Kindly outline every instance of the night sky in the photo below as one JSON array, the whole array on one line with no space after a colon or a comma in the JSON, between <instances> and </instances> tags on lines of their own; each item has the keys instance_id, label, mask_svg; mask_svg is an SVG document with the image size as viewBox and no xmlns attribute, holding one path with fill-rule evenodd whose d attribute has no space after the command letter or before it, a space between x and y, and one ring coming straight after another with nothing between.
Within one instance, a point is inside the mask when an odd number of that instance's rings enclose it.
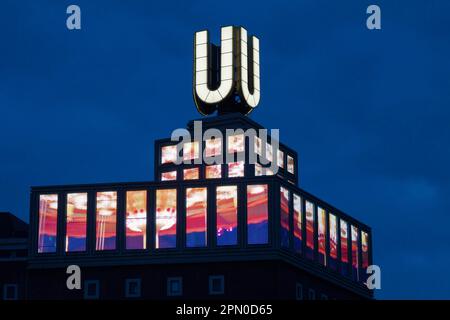
<instances>
[{"instance_id":1,"label":"night sky","mask_svg":"<svg viewBox=\"0 0 450 320\"><path fill-rule=\"evenodd\" d=\"M220 25L242 25L261 39L261 103L250 117L268 128L280 128L280 140L300 153L300 187L373 227L374 261L382 268L382 289L376 293L377 298L450 298L450 277L447 272L450 261L450 62L450 1L256 1L252 2L232 1L157 1L109 1L2 0L0 6L0 211L9 211L28 221L30 186L42 185L140 181L153 180L153 144L155 139L168 137L175 128L185 127L188 121L199 117L192 99L192 53L194 31L208 28L214 41L218 41ZM80 5L82 13L82 31L69 31L66 27L66 9L69 4ZM382 30L371 31L366 28L366 7L378 3L382 12Z\"/></svg>"}]
</instances>

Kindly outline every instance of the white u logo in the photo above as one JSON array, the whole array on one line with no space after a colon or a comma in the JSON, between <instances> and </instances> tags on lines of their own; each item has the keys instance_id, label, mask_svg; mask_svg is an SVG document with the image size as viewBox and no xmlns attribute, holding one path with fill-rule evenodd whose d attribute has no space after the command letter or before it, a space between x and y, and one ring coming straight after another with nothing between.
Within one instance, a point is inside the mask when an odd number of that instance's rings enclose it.
<instances>
[{"instance_id":1,"label":"white u logo","mask_svg":"<svg viewBox=\"0 0 450 320\"><path fill-rule=\"evenodd\" d=\"M209 114L217 110L221 113L230 112L240 112L246 114L259 104L260 96L260 76L259 41L255 36L251 37L252 43L248 45L247 31L241 27L226 26L221 28L221 36L220 55L217 47L209 43L209 35L207 30L196 32L195 36L194 51L194 97L198 110L203 114ZM217 76L213 81L213 74L217 75L219 64L220 66L220 81ZM249 46L251 51L249 55Z\"/></svg>"}]
</instances>

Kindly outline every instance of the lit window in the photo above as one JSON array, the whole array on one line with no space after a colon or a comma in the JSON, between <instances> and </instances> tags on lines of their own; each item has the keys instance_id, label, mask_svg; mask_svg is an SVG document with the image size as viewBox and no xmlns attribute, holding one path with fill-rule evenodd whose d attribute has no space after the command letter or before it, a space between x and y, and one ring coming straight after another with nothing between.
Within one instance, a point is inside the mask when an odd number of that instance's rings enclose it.
<instances>
[{"instance_id":1,"label":"lit window","mask_svg":"<svg viewBox=\"0 0 450 320\"><path fill-rule=\"evenodd\" d=\"M199 179L199 168L192 168L188 169L184 169L183 172L183 176L184 180L194 180Z\"/></svg>"},{"instance_id":2,"label":"lit window","mask_svg":"<svg viewBox=\"0 0 450 320\"><path fill-rule=\"evenodd\" d=\"M359 235L358 228L352 225L351 228L351 240L352 260L352 276L355 281L359 280L359 254L358 247Z\"/></svg>"},{"instance_id":3,"label":"lit window","mask_svg":"<svg viewBox=\"0 0 450 320\"><path fill-rule=\"evenodd\" d=\"M117 208L117 192L98 192L96 202L96 250L114 250L116 247L116 230Z\"/></svg>"},{"instance_id":4,"label":"lit window","mask_svg":"<svg viewBox=\"0 0 450 320\"><path fill-rule=\"evenodd\" d=\"M294 224L294 249L297 253L301 253L302 251L302 216L301 197L295 194L293 194Z\"/></svg>"},{"instance_id":5,"label":"lit window","mask_svg":"<svg viewBox=\"0 0 450 320\"><path fill-rule=\"evenodd\" d=\"M141 297L141 279L126 279L125 284L125 297L130 298L137 298Z\"/></svg>"},{"instance_id":6,"label":"lit window","mask_svg":"<svg viewBox=\"0 0 450 320\"><path fill-rule=\"evenodd\" d=\"M266 144L266 159L270 161L271 163L273 159L273 149L271 144L267 143Z\"/></svg>"},{"instance_id":7,"label":"lit window","mask_svg":"<svg viewBox=\"0 0 450 320\"><path fill-rule=\"evenodd\" d=\"M248 244L264 244L268 243L268 185L248 185L247 188L247 226Z\"/></svg>"},{"instance_id":8,"label":"lit window","mask_svg":"<svg viewBox=\"0 0 450 320\"><path fill-rule=\"evenodd\" d=\"M16 284L4 284L3 291L3 300L18 300L18 285Z\"/></svg>"},{"instance_id":9,"label":"lit window","mask_svg":"<svg viewBox=\"0 0 450 320\"><path fill-rule=\"evenodd\" d=\"M255 176L262 176L263 174L263 169L261 165L257 163L255 163Z\"/></svg>"},{"instance_id":10,"label":"lit window","mask_svg":"<svg viewBox=\"0 0 450 320\"><path fill-rule=\"evenodd\" d=\"M183 291L182 284L182 278L180 277L172 277L167 279L167 295L170 296L181 296Z\"/></svg>"},{"instance_id":11,"label":"lit window","mask_svg":"<svg viewBox=\"0 0 450 320\"><path fill-rule=\"evenodd\" d=\"M66 227L65 250L67 252L86 251L86 242L87 220L87 204L88 198L87 193L74 193L70 194L67 194L66 219Z\"/></svg>"},{"instance_id":12,"label":"lit window","mask_svg":"<svg viewBox=\"0 0 450 320\"><path fill-rule=\"evenodd\" d=\"M262 141L259 137L255 136L254 139L254 149L255 153L261 156L262 154Z\"/></svg>"},{"instance_id":13,"label":"lit window","mask_svg":"<svg viewBox=\"0 0 450 320\"><path fill-rule=\"evenodd\" d=\"M208 157L213 157L221 154L222 152L222 142L221 138L215 138L211 139L207 139L205 142L205 156Z\"/></svg>"},{"instance_id":14,"label":"lit window","mask_svg":"<svg viewBox=\"0 0 450 320\"><path fill-rule=\"evenodd\" d=\"M362 239L361 237L362 247L362 265L363 269L367 269L367 268L369 265L369 234L363 231L361 233Z\"/></svg>"},{"instance_id":15,"label":"lit window","mask_svg":"<svg viewBox=\"0 0 450 320\"><path fill-rule=\"evenodd\" d=\"M214 165L206 166L205 173L206 179L212 179L221 178L222 174L221 173L222 170L220 169L222 168L220 164L218 165Z\"/></svg>"},{"instance_id":16,"label":"lit window","mask_svg":"<svg viewBox=\"0 0 450 320\"><path fill-rule=\"evenodd\" d=\"M128 191L126 194L126 249L146 249L146 236L147 214L147 193L144 189L144 191Z\"/></svg>"},{"instance_id":17,"label":"lit window","mask_svg":"<svg viewBox=\"0 0 450 320\"><path fill-rule=\"evenodd\" d=\"M175 170L176 171L162 172L161 175L161 181L172 181L177 179L177 171Z\"/></svg>"},{"instance_id":18,"label":"lit window","mask_svg":"<svg viewBox=\"0 0 450 320\"><path fill-rule=\"evenodd\" d=\"M57 226L58 204L58 194L48 194L46 195L40 195L39 206L39 212L38 253L51 253L56 252L57 243Z\"/></svg>"},{"instance_id":19,"label":"lit window","mask_svg":"<svg viewBox=\"0 0 450 320\"><path fill-rule=\"evenodd\" d=\"M328 264L327 263L326 258L326 213L324 209L320 207L318 207L318 244L319 262L324 265Z\"/></svg>"},{"instance_id":20,"label":"lit window","mask_svg":"<svg viewBox=\"0 0 450 320\"><path fill-rule=\"evenodd\" d=\"M277 156L278 166L282 168L284 168L284 152L278 149L277 152Z\"/></svg>"},{"instance_id":21,"label":"lit window","mask_svg":"<svg viewBox=\"0 0 450 320\"><path fill-rule=\"evenodd\" d=\"M228 177L232 178L233 177L243 177L244 175L244 161L240 161L238 162L232 162L228 164Z\"/></svg>"},{"instance_id":22,"label":"lit window","mask_svg":"<svg viewBox=\"0 0 450 320\"><path fill-rule=\"evenodd\" d=\"M237 201L237 186L220 186L216 188L216 200L217 216L216 220L217 242L217 246L230 245L237 245L237 210L238 206Z\"/></svg>"},{"instance_id":23,"label":"lit window","mask_svg":"<svg viewBox=\"0 0 450 320\"><path fill-rule=\"evenodd\" d=\"M294 174L294 159L290 156L288 154L287 159L287 169L289 173Z\"/></svg>"},{"instance_id":24,"label":"lit window","mask_svg":"<svg viewBox=\"0 0 450 320\"><path fill-rule=\"evenodd\" d=\"M330 267L336 271L337 265L337 220L336 216L330 213L329 216L329 236L330 258Z\"/></svg>"},{"instance_id":25,"label":"lit window","mask_svg":"<svg viewBox=\"0 0 450 320\"><path fill-rule=\"evenodd\" d=\"M193 141L195 142L188 142L184 144L183 149L183 158L184 160L188 160L197 159L199 156L199 145L198 141Z\"/></svg>"},{"instance_id":26,"label":"lit window","mask_svg":"<svg viewBox=\"0 0 450 320\"><path fill-rule=\"evenodd\" d=\"M286 188L280 187L280 219L281 231L280 229L281 245L283 247L289 247L289 235L290 237L289 228L289 192Z\"/></svg>"},{"instance_id":27,"label":"lit window","mask_svg":"<svg viewBox=\"0 0 450 320\"><path fill-rule=\"evenodd\" d=\"M347 269L348 259L348 227L347 222L341 219L340 222L340 226L341 240L340 238L341 244L341 252L342 272L345 275L349 274L348 273Z\"/></svg>"},{"instance_id":28,"label":"lit window","mask_svg":"<svg viewBox=\"0 0 450 320\"><path fill-rule=\"evenodd\" d=\"M207 240L207 188L187 188L186 191L186 247L201 247L206 246Z\"/></svg>"},{"instance_id":29,"label":"lit window","mask_svg":"<svg viewBox=\"0 0 450 320\"><path fill-rule=\"evenodd\" d=\"M222 275L218 276L210 276L209 279L209 294L212 295L217 295L224 294L224 276Z\"/></svg>"},{"instance_id":30,"label":"lit window","mask_svg":"<svg viewBox=\"0 0 450 320\"><path fill-rule=\"evenodd\" d=\"M86 280L84 283L84 299L99 299L99 281L97 280Z\"/></svg>"},{"instance_id":31,"label":"lit window","mask_svg":"<svg viewBox=\"0 0 450 320\"><path fill-rule=\"evenodd\" d=\"M163 146L161 149L161 164L172 163L176 162L177 158L177 146L175 145L171 146Z\"/></svg>"},{"instance_id":32,"label":"lit window","mask_svg":"<svg viewBox=\"0 0 450 320\"><path fill-rule=\"evenodd\" d=\"M228 150L228 153L243 152L245 149L245 143L244 135L242 134L238 134L236 135L228 136L228 142L227 146Z\"/></svg>"},{"instance_id":33,"label":"lit window","mask_svg":"<svg viewBox=\"0 0 450 320\"><path fill-rule=\"evenodd\" d=\"M306 216L306 254L308 258L313 259L314 257L315 244L314 241L314 207L313 203L312 203L308 201L305 202L306 212L305 210Z\"/></svg>"},{"instance_id":34,"label":"lit window","mask_svg":"<svg viewBox=\"0 0 450 320\"><path fill-rule=\"evenodd\" d=\"M156 219L155 242L155 248L176 248L176 235L177 213L177 189L163 189L156 191Z\"/></svg>"}]
</instances>

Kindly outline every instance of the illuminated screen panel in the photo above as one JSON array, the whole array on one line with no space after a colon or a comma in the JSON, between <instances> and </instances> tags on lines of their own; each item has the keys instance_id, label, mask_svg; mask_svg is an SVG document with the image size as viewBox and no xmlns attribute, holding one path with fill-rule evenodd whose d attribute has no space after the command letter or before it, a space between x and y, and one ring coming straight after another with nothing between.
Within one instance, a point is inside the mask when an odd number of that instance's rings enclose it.
<instances>
[{"instance_id":1,"label":"illuminated screen panel","mask_svg":"<svg viewBox=\"0 0 450 320\"><path fill-rule=\"evenodd\" d=\"M219 163L219 165L212 165L206 166L205 171L206 180L207 179L214 179L221 178L222 176L222 167Z\"/></svg>"},{"instance_id":2,"label":"illuminated screen panel","mask_svg":"<svg viewBox=\"0 0 450 320\"><path fill-rule=\"evenodd\" d=\"M195 142L188 142L184 144L183 149L183 159L186 160L190 160L197 159L199 156L199 142L197 141L193 141Z\"/></svg>"},{"instance_id":3,"label":"illuminated screen panel","mask_svg":"<svg viewBox=\"0 0 450 320\"><path fill-rule=\"evenodd\" d=\"M256 163L255 164L255 176L262 176L263 174L263 168L260 164Z\"/></svg>"},{"instance_id":4,"label":"illuminated screen panel","mask_svg":"<svg viewBox=\"0 0 450 320\"><path fill-rule=\"evenodd\" d=\"M366 282L368 276L366 271L369 265L369 236L367 232L361 231L361 243L362 249L361 247L362 255L361 259L362 264L362 268L363 270L361 273L361 277L360 281L365 282Z\"/></svg>"},{"instance_id":5,"label":"illuminated screen panel","mask_svg":"<svg viewBox=\"0 0 450 320\"><path fill-rule=\"evenodd\" d=\"M174 171L162 172L161 175L161 181L173 181L177 179L177 172L175 169Z\"/></svg>"},{"instance_id":6,"label":"illuminated screen panel","mask_svg":"<svg viewBox=\"0 0 450 320\"><path fill-rule=\"evenodd\" d=\"M126 196L126 249L132 250L133 249L146 249L146 244L147 240L146 236L147 226L147 193L144 189L144 191L127 191Z\"/></svg>"},{"instance_id":7,"label":"illuminated screen panel","mask_svg":"<svg viewBox=\"0 0 450 320\"><path fill-rule=\"evenodd\" d=\"M282 168L284 168L284 152L278 149L277 152L277 158L278 166Z\"/></svg>"},{"instance_id":8,"label":"illuminated screen panel","mask_svg":"<svg viewBox=\"0 0 450 320\"><path fill-rule=\"evenodd\" d=\"M324 209L320 207L318 207L318 252L319 262L324 265L328 264L327 263L326 256L326 213Z\"/></svg>"},{"instance_id":9,"label":"illuminated screen panel","mask_svg":"<svg viewBox=\"0 0 450 320\"><path fill-rule=\"evenodd\" d=\"M222 151L222 139L220 138L216 138L212 139L207 139L205 142L205 156L207 157L211 157L221 155Z\"/></svg>"},{"instance_id":10,"label":"illuminated screen panel","mask_svg":"<svg viewBox=\"0 0 450 320\"><path fill-rule=\"evenodd\" d=\"M183 172L183 176L184 180L194 180L199 179L199 168L192 168L188 169L184 169Z\"/></svg>"},{"instance_id":11,"label":"illuminated screen panel","mask_svg":"<svg viewBox=\"0 0 450 320\"><path fill-rule=\"evenodd\" d=\"M237 186L220 186L216 188L216 205L217 211L216 218L217 246L233 245L237 245L237 211L238 209Z\"/></svg>"},{"instance_id":12,"label":"illuminated screen panel","mask_svg":"<svg viewBox=\"0 0 450 320\"><path fill-rule=\"evenodd\" d=\"M329 233L330 261L330 266L333 270L337 270L337 260L338 256L337 249L337 219L335 215L331 213L329 215Z\"/></svg>"},{"instance_id":13,"label":"illuminated screen panel","mask_svg":"<svg viewBox=\"0 0 450 320\"><path fill-rule=\"evenodd\" d=\"M58 203L58 194L48 194L46 195L40 195L39 202L39 216L38 239L38 253L51 253L56 252L57 244L57 225Z\"/></svg>"},{"instance_id":14,"label":"illuminated screen panel","mask_svg":"<svg viewBox=\"0 0 450 320\"><path fill-rule=\"evenodd\" d=\"M116 247L116 232L117 210L117 192L97 192L96 203L96 250L100 251L105 250L114 250Z\"/></svg>"},{"instance_id":15,"label":"illuminated screen panel","mask_svg":"<svg viewBox=\"0 0 450 320\"><path fill-rule=\"evenodd\" d=\"M295 252L300 253L302 253L302 214L301 197L295 194L293 194L293 201L294 217L293 215L294 223L294 248Z\"/></svg>"},{"instance_id":16,"label":"illuminated screen panel","mask_svg":"<svg viewBox=\"0 0 450 320\"><path fill-rule=\"evenodd\" d=\"M267 143L266 144L266 159L272 162L273 158L273 148L271 144Z\"/></svg>"},{"instance_id":17,"label":"illuminated screen panel","mask_svg":"<svg viewBox=\"0 0 450 320\"><path fill-rule=\"evenodd\" d=\"M187 188L186 191L186 247L202 247L206 246L207 242L207 188Z\"/></svg>"},{"instance_id":18,"label":"illuminated screen panel","mask_svg":"<svg viewBox=\"0 0 450 320\"><path fill-rule=\"evenodd\" d=\"M315 242L314 241L314 222L315 218L314 215L314 204L308 201L305 202L306 226L306 256L311 259L314 259Z\"/></svg>"},{"instance_id":19,"label":"illuminated screen panel","mask_svg":"<svg viewBox=\"0 0 450 320\"><path fill-rule=\"evenodd\" d=\"M347 222L341 219L340 222L340 232L341 240L340 238L341 246L341 261L342 269L341 267L342 274L347 275L348 275L348 226Z\"/></svg>"},{"instance_id":20,"label":"illuminated screen panel","mask_svg":"<svg viewBox=\"0 0 450 320\"><path fill-rule=\"evenodd\" d=\"M247 226L248 244L268 244L268 185L249 185L247 188Z\"/></svg>"},{"instance_id":21,"label":"illuminated screen panel","mask_svg":"<svg viewBox=\"0 0 450 320\"><path fill-rule=\"evenodd\" d=\"M81 252L86 250L87 217L87 207L88 197L87 193L73 193L67 194L66 217L66 227L65 250L67 252Z\"/></svg>"},{"instance_id":22,"label":"illuminated screen panel","mask_svg":"<svg viewBox=\"0 0 450 320\"><path fill-rule=\"evenodd\" d=\"M351 240L352 260L352 277L355 281L359 280L359 254L358 247L359 233L358 228L352 225L351 228Z\"/></svg>"},{"instance_id":23,"label":"illuminated screen panel","mask_svg":"<svg viewBox=\"0 0 450 320\"><path fill-rule=\"evenodd\" d=\"M244 177L244 161L240 161L236 162L232 162L228 164L228 177L232 178L233 177Z\"/></svg>"},{"instance_id":24,"label":"illuminated screen panel","mask_svg":"<svg viewBox=\"0 0 450 320\"><path fill-rule=\"evenodd\" d=\"M292 157L288 155L287 158L287 169L289 173L294 174L294 161L293 157Z\"/></svg>"},{"instance_id":25,"label":"illuminated screen panel","mask_svg":"<svg viewBox=\"0 0 450 320\"><path fill-rule=\"evenodd\" d=\"M254 139L254 150L256 154L261 156L262 154L262 141L259 137L255 136Z\"/></svg>"},{"instance_id":26,"label":"illuminated screen panel","mask_svg":"<svg viewBox=\"0 0 450 320\"><path fill-rule=\"evenodd\" d=\"M162 189L156 191L156 209L155 244L155 248L159 249L162 248L176 248L176 235L177 213L177 189Z\"/></svg>"},{"instance_id":27,"label":"illuminated screen panel","mask_svg":"<svg viewBox=\"0 0 450 320\"><path fill-rule=\"evenodd\" d=\"M228 153L243 152L245 149L245 139L243 134L238 134L236 135L228 136L228 140L227 147Z\"/></svg>"},{"instance_id":28,"label":"illuminated screen panel","mask_svg":"<svg viewBox=\"0 0 450 320\"><path fill-rule=\"evenodd\" d=\"M286 188L280 187L280 225L281 229L280 230L281 246L284 247L289 247L289 192Z\"/></svg>"},{"instance_id":29,"label":"illuminated screen panel","mask_svg":"<svg viewBox=\"0 0 450 320\"><path fill-rule=\"evenodd\" d=\"M177 146L175 145L171 146L163 146L161 149L161 164L172 163L176 162L177 158Z\"/></svg>"}]
</instances>

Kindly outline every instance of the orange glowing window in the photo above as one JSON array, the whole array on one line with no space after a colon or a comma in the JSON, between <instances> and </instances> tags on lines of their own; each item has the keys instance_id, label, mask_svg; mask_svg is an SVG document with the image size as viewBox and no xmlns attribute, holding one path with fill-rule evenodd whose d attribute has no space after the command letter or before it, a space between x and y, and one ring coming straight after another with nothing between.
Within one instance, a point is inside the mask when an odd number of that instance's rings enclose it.
<instances>
[{"instance_id":1,"label":"orange glowing window","mask_svg":"<svg viewBox=\"0 0 450 320\"><path fill-rule=\"evenodd\" d=\"M163 146L161 149L161 164L172 163L176 162L177 158L177 146L175 145L171 146Z\"/></svg>"},{"instance_id":2,"label":"orange glowing window","mask_svg":"<svg viewBox=\"0 0 450 320\"><path fill-rule=\"evenodd\" d=\"M243 134L235 134L237 135L228 136L228 143L227 145L228 153L243 152L245 149L245 139Z\"/></svg>"},{"instance_id":3,"label":"orange glowing window","mask_svg":"<svg viewBox=\"0 0 450 320\"><path fill-rule=\"evenodd\" d=\"M175 169L174 171L164 172L161 173L161 181L173 181L177 179L177 172Z\"/></svg>"},{"instance_id":4,"label":"orange glowing window","mask_svg":"<svg viewBox=\"0 0 450 320\"><path fill-rule=\"evenodd\" d=\"M244 161L239 161L237 162L232 162L228 164L228 177L243 177L244 175Z\"/></svg>"},{"instance_id":5,"label":"orange glowing window","mask_svg":"<svg viewBox=\"0 0 450 320\"><path fill-rule=\"evenodd\" d=\"M38 240L38 253L49 253L56 252L57 244L57 226L58 204L58 194L47 194L45 195L40 195L39 202L39 217Z\"/></svg>"},{"instance_id":6,"label":"orange glowing window","mask_svg":"<svg viewBox=\"0 0 450 320\"><path fill-rule=\"evenodd\" d=\"M66 217L66 226L65 249L66 252L77 252L86 250L86 243L87 221L87 206L88 198L87 193L73 193L67 194Z\"/></svg>"},{"instance_id":7,"label":"orange glowing window","mask_svg":"<svg viewBox=\"0 0 450 320\"><path fill-rule=\"evenodd\" d=\"M197 141L193 141L195 142L188 142L184 144L183 149L183 159L186 160L190 160L197 159L199 156L199 142Z\"/></svg>"},{"instance_id":8,"label":"orange glowing window","mask_svg":"<svg viewBox=\"0 0 450 320\"><path fill-rule=\"evenodd\" d=\"M207 242L207 188L187 188L186 191L186 247L202 247L206 246Z\"/></svg>"},{"instance_id":9,"label":"orange glowing window","mask_svg":"<svg viewBox=\"0 0 450 320\"><path fill-rule=\"evenodd\" d=\"M222 139L220 138L213 138L211 139L207 139L205 142L205 156L207 157L211 157L219 155L223 154L222 153Z\"/></svg>"},{"instance_id":10,"label":"orange glowing window","mask_svg":"<svg viewBox=\"0 0 450 320\"><path fill-rule=\"evenodd\" d=\"M184 169L183 172L183 176L184 180L192 180L199 179L199 168L192 168L188 169Z\"/></svg>"},{"instance_id":11,"label":"orange glowing window","mask_svg":"<svg viewBox=\"0 0 450 320\"><path fill-rule=\"evenodd\" d=\"M144 189L143 191L127 191L126 196L126 249L146 249L146 244L147 236L146 238L147 222L147 193Z\"/></svg>"},{"instance_id":12,"label":"orange glowing window","mask_svg":"<svg viewBox=\"0 0 450 320\"><path fill-rule=\"evenodd\" d=\"M97 192L96 207L96 250L114 250L116 247L116 232L117 210L117 192Z\"/></svg>"},{"instance_id":13,"label":"orange glowing window","mask_svg":"<svg viewBox=\"0 0 450 320\"><path fill-rule=\"evenodd\" d=\"M155 246L157 249L162 248L176 248L176 236L177 214L177 189L162 189L156 191L156 219L155 242Z\"/></svg>"},{"instance_id":14,"label":"orange glowing window","mask_svg":"<svg viewBox=\"0 0 450 320\"><path fill-rule=\"evenodd\" d=\"M218 246L229 245L237 245L237 212L238 208L237 199L237 186L220 186L216 188L216 206L217 210L216 221L216 236Z\"/></svg>"},{"instance_id":15,"label":"orange glowing window","mask_svg":"<svg viewBox=\"0 0 450 320\"><path fill-rule=\"evenodd\" d=\"M221 178L222 174L221 165L209 165L211 166L206 166L205 171L206 179L212 179Z\"/></svg>"}]
</instances>

